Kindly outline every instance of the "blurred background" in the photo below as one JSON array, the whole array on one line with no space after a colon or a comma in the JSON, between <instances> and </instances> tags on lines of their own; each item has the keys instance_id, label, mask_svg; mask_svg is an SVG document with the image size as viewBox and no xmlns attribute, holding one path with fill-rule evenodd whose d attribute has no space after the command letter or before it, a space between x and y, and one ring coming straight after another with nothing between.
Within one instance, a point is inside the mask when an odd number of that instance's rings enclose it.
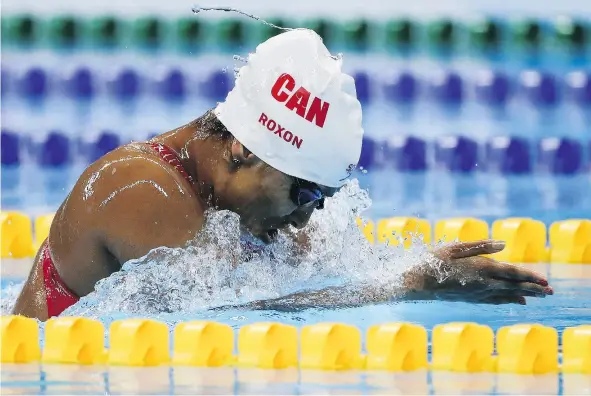
<instances>
[{"instance_id":1,"label":"blurred background","mask_svg":"<svg viewBox=\"0 0 591 396\"><path fill-rule=\"evenodd\" d=\"M588 0L536 1L433 0L393 1L310 1L236 0L223 2L203 1L200 6L231 6L286 27L310 27L320 34L332 53L343 52L345 70L355 77L358 96L364 107L365 138L358 177L375 201L367 217L415 216L433 219L472 215L489 221L506 216L533 217L547 223L568 218L591 218L591 4ZM221 12L191 13L191 1L83 1L67 0L37 1L9 0L2 3L1 96L1 202L3 210L20 210L32 216L56 210L84 168L108 151L133 140L144 140L193 120L220 101L233 86L234 68L241 65L233 56L246 56L261 42L279 31L238 14Z\"/></svg>"}]
</instances>

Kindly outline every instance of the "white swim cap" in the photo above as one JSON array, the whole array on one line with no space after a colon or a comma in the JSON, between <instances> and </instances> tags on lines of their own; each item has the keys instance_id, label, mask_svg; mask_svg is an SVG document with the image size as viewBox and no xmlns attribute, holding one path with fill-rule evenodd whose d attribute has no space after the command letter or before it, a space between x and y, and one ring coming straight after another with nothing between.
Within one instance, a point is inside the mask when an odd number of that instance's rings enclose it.
<instances>
[{"instance_id":1,"label":"white swim cap","mask_svg":"<svg viewBox=\"0 0 591 396\"><path fill-rule=\"evenodd\" d=\"M234 89L230 92L223 103L219 103L215 111L218 118L240 143L268 164L286 174L329 187L340 187L357 164L360 156L363 135L361 106L357 98L353 77L341 72L342 60L331 55L319 36L311 29L296 29L278 35L257 46L255 53L249 56L247 64L240 69Z\"/></svg>"}]
</instances>

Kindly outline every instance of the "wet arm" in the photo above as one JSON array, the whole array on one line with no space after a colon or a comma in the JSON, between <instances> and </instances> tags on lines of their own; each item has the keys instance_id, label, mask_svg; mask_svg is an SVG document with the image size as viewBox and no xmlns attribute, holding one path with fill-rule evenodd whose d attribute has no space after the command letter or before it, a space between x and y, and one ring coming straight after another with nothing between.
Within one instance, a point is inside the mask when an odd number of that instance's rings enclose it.
<instances>
[{"instance_id":1,"label":"wet arm","mask_svg":"<svg viewBox=\"0 0 591 396\"><path fill-rule=\"evenodd\" d=\"M433 296L416 286L422 272L419 268L410 270L402 276L402 282L398 285L387 284L383 285L371 285L367 284L329 287L319 290L304 291L273 299L252 302L241 307L249 309L294 311L312 308L346 308L397 301L433 300Z\"/></svg>"}]
</instances>

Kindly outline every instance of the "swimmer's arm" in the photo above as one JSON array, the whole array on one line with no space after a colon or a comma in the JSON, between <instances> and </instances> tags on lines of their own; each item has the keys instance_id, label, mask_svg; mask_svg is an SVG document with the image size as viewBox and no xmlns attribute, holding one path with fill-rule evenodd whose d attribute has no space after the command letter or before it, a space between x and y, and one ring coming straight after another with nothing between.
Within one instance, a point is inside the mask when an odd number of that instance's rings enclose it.
<instances>
[{"instance_id":1,"label":"swimmer's arm","mask_svg":"<svg viewBox=\"0 0 591 396\"><path fill-rule=\"evenodd\" d=\"M307 291L295 293L287 296L275 299L258 301L248 305L248 308L253 309L288 311L294 311L312 308L351 308L374 304L401 301L431 300L426 293L415 292L402 288L387 291L369 286L363 286L361 287L331 287L315 291Z\"/></svg>"},{"instance_id":2,"label":"swimmer's arm","mask_svg":"<svg viewBox=\"0 0 591 396\"><path fill-rule=\"evenodd\" d=\"M376 303L382 303L391 301L443 300L490 304L526 304L526 297L545 297L554 293L547 280L543 275L526 268L500 262L481 255L497 253L503 249L505 245L502 241L484 240L485 241L462 242L446 245L433 252L437 261L427 260L422 264L411 268L404 273L397 284L378 283L345 287L334 287L316 291L302 292L271 300L255 302L251 308L257 309L294 310L309 308L332 308L353 307Z\"/></svg>"},{"instance_id":3,"label":"swimmer's arm","mask_svg":"<svg viewBox=\"0 0 591 396\"><path fill-rule=\"evenodd\" d=\"M273 299L257 301L247 304L242 308L253 309L288 311L294 311L312 308L350 308L379 303L428 300L434 300L433 294L412 286L416 271L410 271L405 274L400 285L354 285L329 287L319 290L304 291Z\"/></svg>"}]
</instances>

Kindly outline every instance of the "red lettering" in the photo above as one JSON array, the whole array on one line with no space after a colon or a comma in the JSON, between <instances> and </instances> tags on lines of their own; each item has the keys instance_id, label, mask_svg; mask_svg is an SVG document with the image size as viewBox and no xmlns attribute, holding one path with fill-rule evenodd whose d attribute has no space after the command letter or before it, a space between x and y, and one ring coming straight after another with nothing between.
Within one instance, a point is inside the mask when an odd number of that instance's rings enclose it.
<instances>
[{"instance_id":1,"label":"red lettering","mask_svg":"<svg viewBox=\"0 0 591 396\"><path fill-rule=\"evenodd\" d=\"M273 131L277 125L277 123L273 120L269 120L267 124L267 128L269 131ZM271 124L272 122L273 126L271 128Z\"/></svg>"},{"instance_id":2,"label":"red lettering","mask_svg":"<svg viewBox=\"0 0 591 396\"><path fill-rule=\"evenodd\" d=\"M291 97L285 106L292 111L296 108L296 112L300 117L304 118L306 114L306 110L310 96L310 92L301 86Z\"/></svg>"},{"instance_id":3,"label":"red lettering","mask_svg":"<svg viewBox=\"0 0 591 396\"><path fill-rule=\"evenodd\" d=\"M269 118L265 113L261 113L259 117L259 122L275 135L282 139L286 142L291 144L299 149L303 143L303 139L283 127L274 120Z\"/></svg>"},{"instance_id":4,"label":"red lettering","mask_svg":"<svg viewBox=\"0 0 591 396\"><path fill-rule=\"evenodd\" d=\"M292 145L297 146L298 149L300 149L302 142L303 144L303 139L297 136L294 136L292 143Z\"/></svg>"},{"instance_id":5,"label":"red lettering","mask_svg":"<svg viewBox=\"0 0 591 396\"><path fill-rule=\"evenodd\" d=\"M305 118L307 121L311 122L315 120L316 125L322 129L326 119L327 114L330 104L327 102L322 102L322 100L317 97L315 97Z\"/></svg>"},{"instance_id":6,"label":"red lettering","mask_svg":"<svg viewBox=\"0 0 591 396\"><path fill-rule=\"evenodd\" d=\"M278 77L271 90L272 96L279 102L286 102L285 105L291 111L295 110L298 115L310 122L314 122L318 127L323 128L330 105L328 102L323 102L319 97L314 97L309 110L308 105L311 94L306 88L300 86L290 97L290 93L294 90L296 85L295 80L289 73L283 73ZM264 126L268 119L263 113L259 120Z\"/></svg>"},{"instance_id":7,"label":"red lettering","mask_svg":"<svg viewBox=\"0 0 591 396\"><path fill-rule=\"evenodd\" d=\"M289 143L293 139L293 135L290 131L286 131L283 136L283 139L287 142Z\"/></svg>"},{"instance_id":8,"label":"red lettering","mask_svg":"<svg viewBox=\"0 0 591 396\"><path fill-rule=\"evenodd\" d=\"M291 92L295 87L295 81L293 77L286 73L282 73L276 81L273 86L271 90L271 94L277 101L281 102L285 102L289 96L287 92L283 91L283 89Z\"/></svg>"}]
</instances>

